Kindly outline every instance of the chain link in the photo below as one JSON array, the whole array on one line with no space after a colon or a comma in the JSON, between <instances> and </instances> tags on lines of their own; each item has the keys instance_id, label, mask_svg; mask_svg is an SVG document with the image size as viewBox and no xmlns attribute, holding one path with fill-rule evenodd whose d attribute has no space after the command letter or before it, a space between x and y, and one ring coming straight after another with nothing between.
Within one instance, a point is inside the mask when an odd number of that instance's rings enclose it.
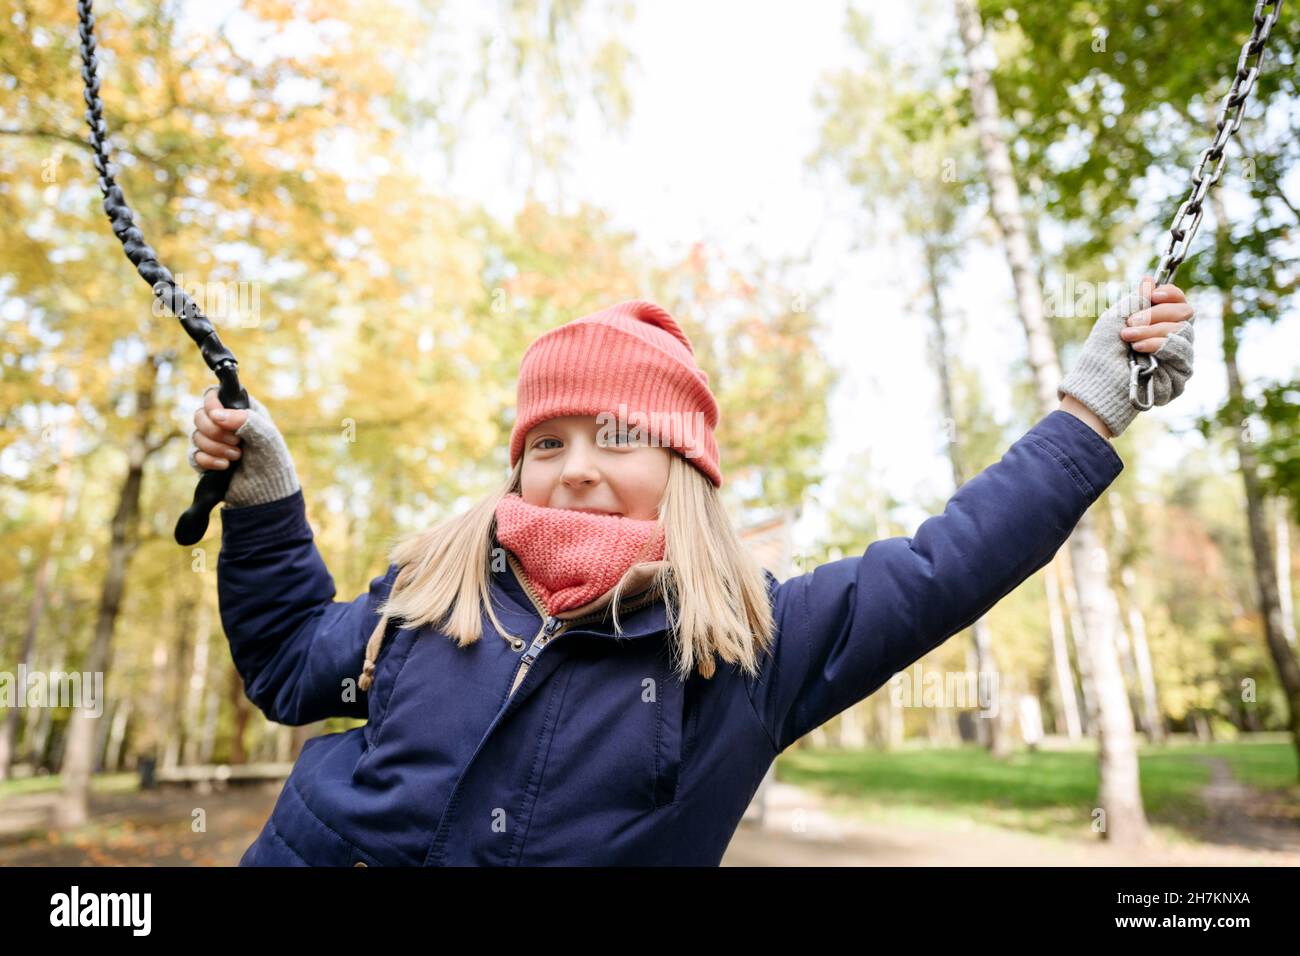
<instances>
[{"instance_id":1,"label":"chain link","mask_svg":"<svg viewBox=\"0 0 1300 956\"><path fill-rule=\"evenodd\" d=\"M1230 88L1220 105L1214 140L1200 155L1192 173L1192 189L1180 207L1170 227L1168 241L1157 267L1156 287L1170 283L1185 258L1204 214L1204 202L1211 187L1219 181L1227 161L1226 146L1243 121L1245 104L1259 76L1268 38L1281 13L1282 0L1257 0L1254 10L1252 34L1242 48ZM1150 365L1142 366L1130 351L1130 400L1138 409L1147 410L1153 405L1153 381L1151 377L1158 364L1154 356L1149 354ZM1146 378L1147 392L1145 405L1137 398L1141 378ZM1214 162L1212 174L1205 176L1206 165ZM1255 63L1248 65L1253 56Z\"/></svg>"}]
</instances>

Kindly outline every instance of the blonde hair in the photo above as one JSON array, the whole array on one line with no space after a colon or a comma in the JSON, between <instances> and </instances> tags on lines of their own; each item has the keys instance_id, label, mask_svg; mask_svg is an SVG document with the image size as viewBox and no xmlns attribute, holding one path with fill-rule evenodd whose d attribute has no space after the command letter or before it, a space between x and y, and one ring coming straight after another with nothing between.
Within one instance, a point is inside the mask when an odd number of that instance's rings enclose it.
<instances>
[{"instance_id":1,"label":"blonde hair","mask_svg":"<svg viewBox=\"0 0 1300 956\"><path fill-rule=\"evenodd\" d=\"M757 676L760 654L771 647L774 625L766 577L761 566L741 541L712 482L673 450L665 490L659 504L657 519L664 528L665 547L663 565L651 584L665 600L679 677L685 681L694 669L707 679L715 673L715 656L740 666L748 675ZM489 573L495 539L497 505L505 495L521 490L522 456L504 483L461 514L399 540L390 551L390 562L400 566L389 595L379 606L381 618L368 641L364 669L358 685L365 691L371 686L377 657L391 620L410 628L433 624L464 648L482 637L482 609L502 636L514 641L492 608ZM617 607L633 574L630 568L615 586L611 600L616 633L621 633Z\"/></svg>"}]
</instances>

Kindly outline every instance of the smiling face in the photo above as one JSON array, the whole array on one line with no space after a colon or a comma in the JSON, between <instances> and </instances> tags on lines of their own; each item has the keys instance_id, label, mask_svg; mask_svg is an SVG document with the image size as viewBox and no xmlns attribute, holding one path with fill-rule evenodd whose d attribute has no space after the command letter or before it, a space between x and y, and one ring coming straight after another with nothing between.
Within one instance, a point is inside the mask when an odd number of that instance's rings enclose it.
<instances>
[{"instance_id":1,"label":"smiling face","mask_svg":"<svg viewBox=\"0 0 1300 956\"><path fill-rule=\"evenodd\" d=\"M618 439L602 444L603 430L595 415L572 415L549 419L533 427L525 437L522 456L521 497L536 506L612 514L643 520L654 520L668 480L671 450L641 442L633 444Z\"/></svg>"}]
</instances>

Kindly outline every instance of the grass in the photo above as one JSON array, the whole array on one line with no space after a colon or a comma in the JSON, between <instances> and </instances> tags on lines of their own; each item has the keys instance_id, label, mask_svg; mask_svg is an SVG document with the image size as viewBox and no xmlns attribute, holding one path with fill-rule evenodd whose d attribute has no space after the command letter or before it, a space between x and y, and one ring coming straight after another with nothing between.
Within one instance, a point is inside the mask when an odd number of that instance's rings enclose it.
<instances>
[{"instance_id":1,"label":"grass","mask_svg":"<svg viewBox=\"0 0 1300 956\"><path fill-rule=\"evenodd\" d=\"M1096 752L1089 748L1023 751L997 762L980 748L908 748L895 751L787 750L778 760L778 779L814 790L827 798L829 809L880 823L892 822L945 829L981 825L1009 828L1040 835L1069 838L1091 838L1098 782ZM1140 785L1149 822L1174 840L1189 840L1208 816L1199 791L1211 780L1211 769L1203 757L1220 757L1227 760L1238 780L1300 803L1295 750L1285 735L1270 735L1265 739L1206 744L1174 743L1159 748L1143 747L1139 751Z\"/></svg>"},{"instance_id":2,"label":"grass","mask_svg":"<svg viewBox=\"0 0 1300 956\"><path fill-rule=\"evenodd\" d=\"M33 818L30 824L19 823L15 829L5 828L2 842L11 843L44 836L51 844L74 845L80 847L90 845L99 839L120 840L123 833L129 833L133 824L119 822L106 824L92 820L82 827L66 831L56 831L49 827L46 819ZM42 775L0 781L0 817L5 813L5 801L40 794L49 795L52 799L62 790L63 782L61 775ZM139 789L139 774L131 772L94 775L91 780L91 792L97 795L121 793L136 793Z\"/></svg>"},{"instance_id":3,"label":"grass","mask_svg":"<svg viewBox=\"0 0 1300 956\"><path fill-rule=\"evenodd\" d=\"M0 781L0 800L13 796L58 791L62 789L63 783L61 776L56 774L34 776L10 780ZM139 774L132 772L109 774L96 774L91 781L92 793L128 792L137 789L139 784Z\"/></svg>"},{"instance_id":4,"label":"grass","mask_svg":"<svg viewBox=\"0 0 1300 956\"><path fill-rule=\"evenodd\" d=\"M1297 782L1297 757L1289 736L1284 734L1259 734L1236 741L1206 744L1176 743L1170 749L1182 753L1225 758L1228 762L1236 779L1248 785L1263 789L1285 789ZM1159 755L1161 751L1151 751L1152 756ZM1148 752L1143 750L1142 757L1146 757Z\"/></svg>"}]
</instances>

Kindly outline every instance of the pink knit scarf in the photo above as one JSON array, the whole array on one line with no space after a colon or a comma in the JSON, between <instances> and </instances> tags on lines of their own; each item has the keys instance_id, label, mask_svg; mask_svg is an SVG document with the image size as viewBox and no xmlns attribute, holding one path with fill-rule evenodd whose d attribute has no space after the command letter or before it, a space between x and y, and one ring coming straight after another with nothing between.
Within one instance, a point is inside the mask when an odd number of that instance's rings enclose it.
<instances>
[{"instance_id":1,"label":"pink knit scarf","mask_svg":"<svg viewBox=\"0 0 1300 956\"><path fill-rule=\"evenodd\" d=\"M503 497L496 508L497 537L500 543L516 555L530 583L543 600L551 615L585 605L609 591L634 563L663 560L665 540L657 521L590 513L531 505L515 492Z\"/></svg>"}]
</instances>

